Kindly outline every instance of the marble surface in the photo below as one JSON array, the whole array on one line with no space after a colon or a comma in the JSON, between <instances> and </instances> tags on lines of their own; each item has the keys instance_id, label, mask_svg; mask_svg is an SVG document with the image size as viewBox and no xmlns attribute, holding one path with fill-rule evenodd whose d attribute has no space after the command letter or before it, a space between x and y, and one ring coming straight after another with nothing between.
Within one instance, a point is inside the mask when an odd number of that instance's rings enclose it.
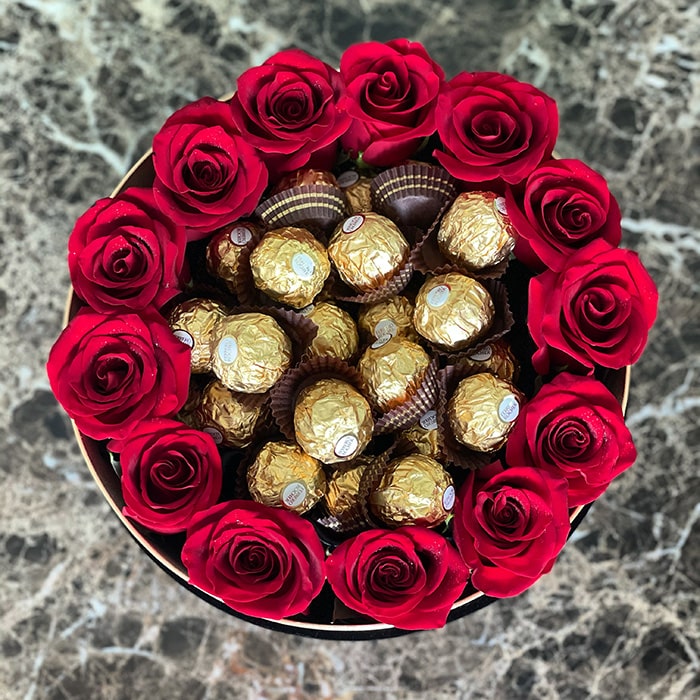
<instances>
[{"instance_id":1,"label":"marble surface","mask_svg":"<svg viewBox=\"0 0 700 700\"><path fill-rule=\"evenodd\" d=\"M4 699L159 698L196 700L251 699L567 698L700 698L700 635L698 587L700 583L699 359L700 185L700 24L698 4L687 0L492 0L486 4L429 0L331 0L317 4L255 0L0 0L0 315L2 382L0 393L0 567L0 697ZM559 152L586 160L606 175L624 211L625 245L637 249L661 288L661 308L646 354L635 370L628 419L639 449L639 460L594 507L552 573L519 598L501 602L438 631L389 640L362 643L315 641L266 631L225 616L181 589L144 556L109 510L82 462L67 420L52 398L44 370L45 358L59 330L67 286L66 243L74 219L97 198L109 192L171 111L197 96L230 92L237 74L281 48L295 44L333 62L348 43L405 35L421 40L451 75L461 69L500 69L537 84L558 99L562 118Z\"/></svg>"}]
</instances>

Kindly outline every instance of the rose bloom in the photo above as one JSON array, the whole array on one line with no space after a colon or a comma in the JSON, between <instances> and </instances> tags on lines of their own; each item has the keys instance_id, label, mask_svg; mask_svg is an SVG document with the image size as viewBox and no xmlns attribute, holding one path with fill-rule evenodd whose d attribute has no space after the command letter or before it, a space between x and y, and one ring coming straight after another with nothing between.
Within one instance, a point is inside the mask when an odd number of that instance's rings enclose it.
<instances>
[{"instance_id":1,"label":"rose bloom","mask_svg":"<svg viewBox=\"0 0 700 700\"><path fill-rule=\"evenodd\" d=\"M438 95L444 83L444 71L429 55L421 44L403 39L395 39L386 43L370 42L353 45L346 50L340 60L340 72L348 92L342 103L353 121L342 139L343 147L354 154L361 154L364 162L376 166L390 166L411 156L419 147L424 139L435 131L435 114Z\"/></svg>"},{"instance_id":2,"label":"rose bloom","mask_svg":"<svg viewBox=\"0 0 700 700\"><path fill-rule=\"evenodd\" d=\"M277 619L303 613L322 588L325 578L323 549L312 525L294 512L263 505L254 501L239 500L221 503L194 516L187 530L187 538L182 550L182 560L188 572L190 583L220 598L231 608L246 615Z\"/></svg>"},{"instance_id":3,"label":"rose bloom","mask_svg":"<svg viewBox=\"0 0 700 700\"><path fill-rule=\"evenodd\" d=\"M528 329L538 348L533 356L533 366L539 374L547 374L554 365L586 370L591 374L595 364L616 369L635 363L645 348L649 331L656 317L658 293L653 281L635 253L629 250L616 248L600 239L573 256L561 272L545 271L531 280L529 288Z\"/></svg>"},{"instance_id":4,"label":"rose bloom","mask_svg":"<svg viewBox=\"0 0 700 700\"><path fill-rule=\"evenodd\" d=\"M326 169L334 167L338 149L338 141L349 125L349 118L338 105L344 90L338 72L322 61L298 49L290 49L275 54L261 65L248 69L237 80L237 90L230 102L233 119L248 143L257 149L267 165L274 181L283 174L305 166Z\"/></svg>"},{"instance_id":5,"label":"rose bloom","mask_svg":"<svg viewBox=\"0 0 700 700\"><path fill-rule=\"evenodd\" d=\"M558 271L565 267L570 256L597 240L604 240L614 247L619 245L621 238L621 214L618 204L610 192L604 178L579 160L549 160L535 169L527 178L522 193L510 187L506 191L506 209L519 237L515 251L518 258L534 269L549 268Z\"/></svg>"},{"instance_id":6,"label":"rose bloom","mask_svg":"<svg viewBox=\"0 0 700 700\"><path fill-rule=\"evenodd\" d=\"M625 424L621 406L608 389L598 380L562 372L542 388L533 399L524 406L509 438L506 448L506 460L510 466L529 466L548 471L567 480L569 505L573 507L591 502L605 491L611 480L634 463L636 452L631 434Z\"/></svg>"},{"instance_id":7,"label":"rose bloom","mask_svg":"<svg viewBox=\"0 0 700 700\"><path fill-rule=\"evenodd\" d=\"M230 105L210 97L206 97L185 106L170 116L153 140L153 162L155 173L153 188L156 201L161 210L175 222L186 227L189 241L205 237L218 228L249 214L255 209L268 181L267 171L257 152L238 131L232 117Z\"/></svg>"},{"instance_id":8,"label":"rose bloom","mask_svg":"<svg viewBox=\"0 0 700 700\"><path fill-rule=\"evenodd\" d=\"M438 99L437 112L437 128L444 150L436 150L433 155L456 178L473 183L493 181L496 189L499 183L516 184L525 179L536 166L551 155L558 133L558 114L555 100L530 84L520 82L509 76L494 72L463 73L453 77Z\"/></svg>"},{"instance_id":9,"label":"rose bloom","mask_svg":"<svg viewBox=\"0 0 700 700\"><path fill-rule=\"evenodd\" d=\"M140 314L104 315L86 308L80 311L64 329L51 350L47 365L47 371L53 393L82 433L96 439L123 438L143 420L172 416L183 406L187 398L190 372L190 350L174 336L164 319L149 309Z\"/></svg>"},{"instance_id":10,"label":"rose bloom","mask_svg":"<svg viewBox=\"0 0 700 700\"><path fill-rule=\"evenodd\" d=\"M504 469L500 463L492 463L486 467L470 472L457 498L453 523L454 538L460 553L472 572L472 584L486 595L500 598L517 595L533 584L540 576L550 571L557 556L566 542L570 528L566 481L548 472L530 467L519 467Z\"/></svg>"},{"instance_id":11,"label":"rose bloom","mask_svg":"<svg viewBox=\"0 0 700 700\"><path fill-rule=\"evenodd\" d=\"M126 439L109 441L108 450L119 454L122 492L125 503L123 514L148 528L161 533L173 533L185 530L196 513L215 504L221 492L222 480L222 468L221 459L213 438L204 432L190 428L177 421L166 419L142 422L131 431Z\"/></svg>"},{"instance_id":12,"label":"rose bloom","mask_svg":"<svg viewBox=\"0 0 700 700\"><path fill-rule=\"evenodd\" d=\"M326 563L328 580L337 597L348 607L384 623L403 629L429 629L441 627L445 624L452 605L461 594L468 580L468 571L456 550L438 533L419 526L405 526L392 531L380 530L367 530L344 542L333 551Z\"/></svg>"},{"instance_id":13,"label":"rose bloom","mask_svg":"<svg viewBox=\"0 0 700 700\"><path fill-rule=\"evenodd\" d=\"M130 310L137 311L152 305L159 308L179 292L183 284L186 240L184 227L177 225L161 212L155 202L151 188L130 187L114 199L107 198L99 200L78 219L68 241L68 261L72 285L78 295L93 309L103 312Z\"/></svg>"}]
</instances>

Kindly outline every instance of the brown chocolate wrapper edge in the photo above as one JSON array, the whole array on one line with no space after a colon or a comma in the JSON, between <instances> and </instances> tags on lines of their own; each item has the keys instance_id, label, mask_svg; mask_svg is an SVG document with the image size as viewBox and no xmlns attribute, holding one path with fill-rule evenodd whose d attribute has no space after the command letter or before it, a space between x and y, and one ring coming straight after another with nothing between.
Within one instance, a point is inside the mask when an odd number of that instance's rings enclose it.
<instances>
[{"instance_id":1,"label":"brown chocolate wrapper edge","mask_svg":"<svg viewBox=\"0 0 700 700\"><path fill-rule=\"evenodd\" d=\"M384 523L375 518L371 513L369 506L369 497L372 491L377 488L390 461L394 456L395 445L392 445L371 464L367 467L362 476L358 493L360 507L362 511L362 516L371 528L387 530L391 529Z\"/></svg>"},{"instance_id":2,"label":"brown chocolate wrapper edge","mask_svg":"<svg viewBox=\"0 0 700 700\"><path fill-rule=\"evenodd\" d=\"M447 412L447 403L461 380L470 375L466 368L449 365L443 369L439 370L437 379L438 391L438 399L436 407L438 428L438 445L442 454L446 460L460 468L474 470L487 465L494 459L498 450L487 453L471 450L459 442L455 437L450 427Z\"/></svg>"},{"instance_id":3,"label":"brown chocolate wrapper edge","mask_svg":"<svg viewBox=\"0 0 700 700\"><path fill-rule=\"evenodd\" d=\"M416 392L410 399L399 406L379 416L375 423L375 436L402 429L414 423L427 411L433 408L436 402L438 389L437 385L438 363L437 359L433 359L430 363Z\"/></svg>"}]
</instances>

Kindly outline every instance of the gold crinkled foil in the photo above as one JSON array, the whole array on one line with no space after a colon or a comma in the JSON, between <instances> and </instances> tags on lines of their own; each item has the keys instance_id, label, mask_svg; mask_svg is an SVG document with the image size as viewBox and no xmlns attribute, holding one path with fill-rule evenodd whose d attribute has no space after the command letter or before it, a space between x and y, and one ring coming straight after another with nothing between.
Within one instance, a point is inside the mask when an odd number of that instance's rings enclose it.
<instances>
[{"instance_id":1,"label":"gold crinkled foil","mask_svg":"<svg viewBox=\"0 0 700 700\"><path fill-rule=\"evenodd\" d=\"M414 324L417 331L426 339L447 350L459 350L473 344L489 330L495 314L495 308L488 291L476 279L457 273L448 273L428 278L419 291L415 301Z\"/></svg>"},{"instance_id":2,"label":"gold crinkled foil","mask_svg":"<svg viewBox=\"0 0 700 700\"><path fill-rule=\"evenodd\" d=\"M354 183L348 186L343 189L348 205L349 211L354 214L359 213L368 212L372 210L371 193L371 178L359 177Z\"/></svg>"},{"instance_id":3,"label":"gold crinkled foil","mask_svg":"<svg viewBox=\"0 0 700 700\"><path fill-rule=\"evenodd\" d=\"M361 478L367 466L371 463L371 459L361 456L347 467L335 470L327 479L327 489L325 497L326 508L329 514L337 518L342 523L345 516L355 512L359 503L359 494Z\"/></svg>"},{"instance_id":4,"label":"gold crinkled foil","mask_svg":"<svg viewBox=\"0 0 700 700\"><path fill-rule=\"evenodd\" d=\"M455 499L455 492L452 478L439 462L428 456L420 454L413 454L394 460L388 464L377 487L369 494L369 508L376 517L389 526L415 525L429 527L436 527L445 521L452 510Z\"/></svg>"},{"instance_id":5,"label":"gold crinkled foil","mask_svg":"<svg viewBox=\"0 0 700 700\"><path fill-rule=\"evenodd\" d=\"M225 316L226 311L222 304L212 300L196 298L179 303L171 312L169 318L169 325L176 337L191 348L191 373L205 373L211 370L211 359L210 340L214 329L219 320Z\"/></svg>"},{"instance_id":6,"label":"gold crinkled foil","mask_svg":"<svg viewBox=\"0 0 700 700\"><path fill-rule=\"evenodd\" d=\"M188 395L185 403L175 417L175 419L180 421L193 428L200 429L200 424L196 411L201 402L202 390L194 376L192 376L189 385Z\"/></svg>"},{"instance_id":7,"label":"gold crinkled foil","mask_svg":"<svg viewBox=\"0 0 700 700\"><path fill-rule=\"evenodd\" d=\"M382 412L387 412L409 400L416 392L424 377L430 361L430 357L421 346L401 336L384 336L376 341L364 351L357 367L363 381L366 394Z\"/></svg>"},{"instance_id":8,"label":"gold crinkled foil","mask_svg":"<svg viewBox=\"0 0 700 700\"><path fill-rule=\"evenodd\" d=\"M326 378L318 381L301 390L296 400L294 411L294 428L297 441L308 454L327 464L332 464L351 460L363 451L371 439L374 425L370 406L364 396L348 383L334 378Z\"/></svg>"},{"instance_id":9,"label":"gold crinkled foil","mask_svg":"<svg viewBox=\"0 0 700 700\"><path fill-rule=\"evenodd\" d=\"M338 183L335 177L331 172L308 168L293 172L284 176L274 188L271 194L275 194L291 188L313 185L324 185L338 187Z\"/></svg>"},{"instance_id":10,"label":"gold crinkled foil","mask_svg":"<svg viewBox=\"0 0 700 700\"><path fill-rule=\"evenodd\" d=\"M247 447L251 443L257 423L261 414L263 402L256 397L231 391L218 380L213 380L205 387L197 413L201 429L210 434L217 444L240 448Z\"/></svg>"},{"instance_id":11,"label":"gold crinkled foil","mask_svg":"<svg viewBox=\"0 0 700 700\"><path fill-rule=\"evenodd\" d=\"M458 441L471 449L484 452L495 450L505 444L518 416L523 396L511 384L486 372L467 377L461 381L447 404L447 415L451 430Z\"/></svg>"},{"instance_id":12,"label":"gold crinkled foil","mask_svg":"<svg viewBox=\"0 0 700 700\"><path fill-rule=\"evenodd\" d=\"M409 244L397 226L389 219L373 212L367 212L349 217L339 224L332 235L328 248L328 254L342 279L358 292L368 292L378 288L396 273L407 260L409 253Z\"/></svg>"},{"instance_id":13,"label":"gold crinkled foil","mask_svg":"<svg viewBox=\"0 0 700 700\"><path fill-rule=\"evenodd\" d=\"M296 444L289 442L269 442L262 447L255 460L248 470L247 479L248 488L253 499L258 502L271 507L280 507L300 513L308 511L322 498L326 490L326 478L320 462L307 454Z\"/></svg>"},{"instance_id":14,"label":"gold crinkled foil","mask_svg":"<svg viewBox=\"0 0 700 700\"><path fill-rule=\"evenodd\" d=\"M495 265L508 258L515 245L515 233L509 218L505 213L505 199L491 192L466 192L459 195L442 220L437 236L438 244L444 255L455 263L471 270L478 270Z\"/></svg>"},{"instance_id":15,"label":"gold crinkled foil","mask_svg":"<svg viewBox=\"0 0 700 700\"><path fill-rule=\"evenodd\" d=\"M311 356L328 356L335 357L341 360L346 360L356 353L359 345L359 339L356 325L352 317L347 312L335 305L327 302L319 302L305 315L318 326L318 331L309 348Z\"/></svg>"},{"instance_id":16,"label":"gold crinkled foil","mask_svg":"<svg viewBox=\"0 0 700 700\"><path fill-rule=\"evenodd\" d=\"M497 340L474 353L459 359L456 364L467 369L472 374L484 372L489 372L506 381L513 382L518 370L518 363L508 345L502 340Z\"/></svg>"},{"instance_id":17,"label":"gold crinkled foil","mask_svg":"<svg viewBox=\"0 0 700 700\"><path fill-rule=\"evenodd\" d=\"M282 375L291 364L292 356L292 343L275 319L264 313L242 313L222 318L215 327L211 342L212 354L212 371L230 389L244 393L262 393L268 390Z\"/></svg>"},{"instance_id":18,"label":"gold crinkled foil","mask_svg":"<svg viewBox=\"0 0 700 700\"><path fill-rule=\"evenodd\" d=\"M267 232L252 252L250 258L250 266L255 286L273 299L298 309L309 305L321 291L330 272L330 262L325 248L310 232L302 228L287 226Z\"/></svg>"},{"instance_id":19,"label":"gold crinkled foil","mask_svg":"<svg viewBox=\"0 0 700 700\"><path fill-rule=\"evenodd\" d=\"M208 244L206 254L207 269L215 277L222 279L230 290L235 292L235 284L239 269L240 257L245 246L255 237L260 235L260 229L249 221L239 221L214 234Z\"/></svg>"},{"instance_id":20,"label":"gold crinkled foil","mask_svg":"<svg viewBox=\"0 0 700 700\"><path fill-rule=\"evenodd\" d=\"M439 457L438 435L436 413L434 409L425 413L418 422L414 425L402 432L401 436L413 444L416 450L421 454L435 458Z\"/></svg>"},{"instance_id":21,"label":"gold crinkled foil","mask_svg":"<svg viewBox=\"0 0 700 700\"><path fill-rule=\"evenodd\" d=\"M413 315L414 307L408 299L402 296L393 296L386 300L372 305L362 307L359 313L358 326L363 338L368 342L386 335L400 335L416 341L418 337L413 326Z\"/></svg>"}]
</instances>

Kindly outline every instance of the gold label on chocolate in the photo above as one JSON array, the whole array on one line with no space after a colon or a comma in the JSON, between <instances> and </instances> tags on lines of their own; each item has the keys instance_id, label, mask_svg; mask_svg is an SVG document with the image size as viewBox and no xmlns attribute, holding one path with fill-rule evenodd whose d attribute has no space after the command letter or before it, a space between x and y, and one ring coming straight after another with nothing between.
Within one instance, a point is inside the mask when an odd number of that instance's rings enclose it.
<instances>
[{"instance_id":1,"label":"gold label on chocolate","mask_svg":"<svg viewBox=\"0 0 700 700\"><path fill-rule=\"evenodd\" d=\"M316 267L312 258L308 254L301 252L294 255L292 259L292 269L299 278L303 280L310 280L314 275Z\"/></svg>"},{"instance_id":2,"label":"gold label on chocolate","mask_svg":"<svg viewBox=\"0 0 700 700\"><path fill-rule=\"evenodd\" d=\"M443 493L442 502L443 507L447 512L453 509L456 498L456 495L454 486L450 484Z\"/></svg>"},{"instance_id":3,"label":"gold label on chocolate","mask_svg":"<svg viewBox=\"0 0 700 700\"><path fill-rule=\"evenodd\" d=\"M426 301L431 308L440 308L446 303L450 295L450 285L444 284L435 287L429 291L426 297Z\"/></svg>"},{"instance_id":4,"label":"gold label on chocolate","mask_svg":"<svg viewBox=\"0 0 700 700\"><path fill-rule=\"evenodd\" d=\"M337 182L339 186L343 189L351 186L357 182L360 177L358 172L350 170L343 173L337 177Z\"/></svg>"},{"instance_id":5,"label":"gold label on chocolate","mask_svg":"<svg viewBox=\"0 0 700 700\"><path fill-rule=\"evenodd\" d=\"M173 332L173 334L177 339L188 347L193 348L195 343L193 338L191 334L184 330L178 329Z\"/></svg>"},{"instance_id":6,"label":"gold label on chocolate","mask_svg":"<svg viewBox=\"0 0 700 700\"><path fill-rule=\"evenodd\" d=\"M381 338L385 336L393 337L398 333L398 328L395 322L390 319L386 318L379 321L374 328L374 334L377 339Z\"/></svg>"},{"instance_id":7,"label":"gold label on chocolate","mask_svg":"<svg viewBox=\"0 0 700 700\"><path fill-rule=\"evenodd\" d=\"M293 481L284 488L281 495L281 499L285 506L293 509L299 507L304 501L307 495L307 490L304 484L299 481Z\"/></svg>"},{"instance_id":8,"label":"gold label on chocolate","mask_svg":"<svg viewBox=\"0 0 700 700\"><path fill-rule=\"evenodd\" d=\"M236 226L229 232L229 240L235 245L241 247L247 244L252 238L252 232L247 226Z\"/></svg>"},{"instance_id":9,"label":"gold label on chocolate","mask_svg":"<svg viewBox=\"0 0 700 700\"><path fill-rule=\"evenodd\" d=\"M437 420L437 412L431 409L421 416L419 420L419 425L425 430L433 430L437 429L438 425Z\"/></svg>"},{"instance_id":10,"label":"gold label on chocolate","mask_svg":"<svg viewBox=\"0 0 700 700\"><path fill-rule=\"evenodd\" d=\"M238 356L238 345L236 339L230 336L225 336L219 343L217 350L218 355L221 361L225 364L230 364L234 362Z\"/></svg>"},{"instance_id":11,"label":"gold label on chocolate","mask_svg":"<svg viewBox=\"0 0 700 700\"><path fill-rule=\"evenodd\" d=\"M514 421L518 417L520 408L518 400L511 394L502 399L498 407L498 417L504 422L509 423Z\"/></svg>"},{"instance_id":12,"label":"gold label on chocolate","mask_svg":"<svg viewBox=\"0 0 700 700\"><path fill-rule=\"evenodd\" d=\"M334 445L334 452L336 456L343 458L353 455L358 448L359 442L356 436L351 434L347 434L339 438Z\"/></svg>"},{"instance_id":13,"label":"gold label on chocolate","mask_svg":"<svg viewBox=\"0 0 700 700\"><path fill-rule=\"evenodd\" d=\"M362 227L365 221L365 215L359 214L350 217L344 221L342 227L342 231L347 234L353 233Z\"/></svg>"}]
</instances>

